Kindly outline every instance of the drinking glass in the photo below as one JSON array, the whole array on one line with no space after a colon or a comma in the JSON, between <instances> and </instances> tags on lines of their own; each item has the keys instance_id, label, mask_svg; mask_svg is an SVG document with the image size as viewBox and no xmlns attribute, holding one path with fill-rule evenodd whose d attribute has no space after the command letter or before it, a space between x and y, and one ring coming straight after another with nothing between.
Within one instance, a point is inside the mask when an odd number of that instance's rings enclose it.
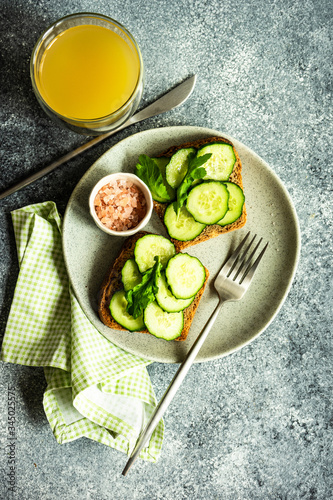
<instances>
[{"instance_id":1,"label":"drinking glass","mask_svg":"<svg viewBox=\"0 0 333 500\"><path fill-rule=\"evenodd\" d=\"M33 89L40 106L56 122L76 132L87 135L98 135L116 129L126 121L136 110L141 99L144 85L144 69L142 57L138 44L128 30L118 22L104 15L92 13L79 13L66 16L53 23L39 38L33 50L30 63L30 72ZM133 87L128 86L129 93L119 107L99 116L72 116L74 113L61 112L55 109L49 96L43 89L42 78L48 50L58 42L66 31L75 27L97 26L107 29L122 38L121 44L126 43L126 50L134 62L133 71L135 77ZM84 83L96 82L96 88L86 95L86 99L102 99L98 84L102 82L94 75L93 70L95 62L93 57L91 75L87 74L89 81L76 84L79 92ZM114 71L113 78L123 81L129 73ZM66 87L63 85L58 97L66 93ZM84 52L81 56L83 66L85 63ZM57 59L53 59L53 64L56 64ZM60 72L56 75L65 70L61 66ZM64 83L60 80L60 86ZM110 93L110 99L114 97ZM62 59L58 57L58 62Z\"/></svg>"}]
</instances>

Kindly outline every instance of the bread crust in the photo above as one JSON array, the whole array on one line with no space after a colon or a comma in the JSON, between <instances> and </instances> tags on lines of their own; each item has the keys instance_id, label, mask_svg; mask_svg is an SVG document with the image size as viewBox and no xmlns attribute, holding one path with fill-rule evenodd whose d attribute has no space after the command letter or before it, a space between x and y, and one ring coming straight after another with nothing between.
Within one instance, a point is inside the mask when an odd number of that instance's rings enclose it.
<instances>
[{"instance_id":1,"label":"bread crust","mask_svg":"<svg viewBox=\"0 0 333 500\"><path fill-rule=\"evenodd\" d=\"M115 330L128 331L113 319L109 307L112 296L117 291L123 289L121 277L121 271L127 259L134 257L134 249L137 240L143 236L150 233L142 231L127 239L126 239L118 256L105 276L100 289L98 309L99 316L102 322L107 326ZM176 341L184 341L187 337L190 327L204 291L209 277L209 272L207 268L205 268L206 276L205 281L202 287L198 292L193 301L184 311L184 326L180 337L177 338ZM149 334L148 329L140 330L140 333L145 333Z\"/></svg>"},{"instance_id":2,"label":"bread crust","mask_svg":"<svg viewBox=\"0 0 333 500\"><path fill-rule=\"evenodd\" d=\"M245 225L247 218L246 208L244 204L241 216L234 222L225 226L220 226L216 224L212 225L207 225L203 231L198 236L192 240L186 241L182 241L172 238L170 238L178 252L183 250L188 247L192 246L223 234L228 233L234 230L239 229ZM205 145L218 142L230 144L233 148L236 159L236 162L233 170L228 180L238 185L243 189L242 173L242 165L239 155L232 142L221 136L215 136L213 137L205 138L190 142L185 143L181 145L171 147L155 157L165 156L170 157L179 149L192 147L199 148ZM153 201L154 210L159 217L166 230L167 229L164 223L164 213L169 203L162 203Z\"/></svg>"}]
</instances>

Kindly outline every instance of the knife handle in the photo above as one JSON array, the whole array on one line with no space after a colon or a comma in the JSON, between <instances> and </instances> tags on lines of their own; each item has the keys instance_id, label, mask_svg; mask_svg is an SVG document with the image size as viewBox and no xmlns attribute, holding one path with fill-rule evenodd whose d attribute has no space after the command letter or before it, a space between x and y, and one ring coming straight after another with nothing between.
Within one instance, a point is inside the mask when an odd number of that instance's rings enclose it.
<instances>
[{"instance_id":1,"label":"knife handle","mask_svg":"<svg viewBox=\"0 0 333 500\"><path fill-rule=\"evenodd\" d=\"M172 89L152 103L131 117L120 126L113 130L99 136L91 140L55 161L46 167L9 188L0 193L0 200L19 190L45 175L64 163L70 160L121 130L133 124L173 109L186 101L193 91L196 81L196 75L193 75Z\"/></svg>"},{"instance_id":2,"label":"knife handle","mask_svg":"<svg viewBox=\"0 0 333 500\"><path fill-rule=\"evenodd\" d=\"M84 152L122 129L136 122L135 117L137 116L135 115L128 119L125 123L119 127L111 131L97 137L80 146L74 150L66 154L46 167L31 175L19 182L13 186L7 189L0 194L0 200L4 198L30 184L49 173L59 166Z\"/></svg>"}]
</instances>

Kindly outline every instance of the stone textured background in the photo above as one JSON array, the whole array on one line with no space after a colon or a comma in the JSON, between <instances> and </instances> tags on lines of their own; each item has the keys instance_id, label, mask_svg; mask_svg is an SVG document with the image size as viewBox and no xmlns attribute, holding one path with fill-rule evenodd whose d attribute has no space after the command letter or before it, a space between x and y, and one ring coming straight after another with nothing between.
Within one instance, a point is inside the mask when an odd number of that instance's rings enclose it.
<instances>
[{"instance_id":1,"label":"stone textured background","mask_svg":"<svg viewBox=\"0 0 333 500\"><path fill-rule=\"evenodd\" d=\"M5 462L7 386L14 385L17 393L17 499L107 500L112 499L242 499L333 499L332 446L332 102L332 2L328 0L164 0L2 0L0 35L0 190L34 172L84 142L85 138L59 128L50 121L39 107L32 92L29 74L29 57L39 34L54 20L72 12L91 11L109 15L124 24L135 36L142 50L146 71L146 83L142 105L148 103L193 73L198 75L197 85L191 98L180 108L127 129L30 186L0 202L0 329L3 336L18 272L10 211L25 205L54 199L62 213L76 184L95 159L119 140L141 130L172 125L194 125L214 128L237 138L266 160L285 184L296 206L302 233L301 259L292 289L279 315L259 339L235 354L224 359L193 366L165 418L166 432L163 452L159 464L137 463L127 478L120 477L127 458L118 452L86 439L60 446L55 441L43 411L42 398L45 383L42 369L0 364L1 499L11 498L6 491ZM148 368L158 397L162 395L177 367L155 363Z\"/></svg>"}]
</instances>

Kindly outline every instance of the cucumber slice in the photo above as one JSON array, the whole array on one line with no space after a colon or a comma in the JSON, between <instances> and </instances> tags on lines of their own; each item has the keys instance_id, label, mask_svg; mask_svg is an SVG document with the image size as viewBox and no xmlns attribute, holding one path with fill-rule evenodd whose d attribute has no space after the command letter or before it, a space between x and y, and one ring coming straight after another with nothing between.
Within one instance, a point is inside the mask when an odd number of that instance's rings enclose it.
<instances>
[{"instance_id":1,"label":"cucumber slice","mask_svg":"<svg viewBox=\"0 0 333 500\"><path fill-rule=\"evenodd\" d=\"M151 159L154 160L158 167L165 182L167 190L169 197L168 199L164 198L162 198L156 194L152 194L153 199L158 202L163 203L173 201L176 197L176 193L174 189L167 183L166 176L166 167L170 160L170 158L168 157L155 157Z\"/></svg>"},{"instance_id":2,"label":"cucumber slice","mask_svg":"<svg viewBox=\"0 0 333 500\"><path fill-rule=\"evenodd\" d=\"M230 224L234 222L241 216L245 199L243 191L239 186L233 183L229 182L224 182L228 190L229 194L228 206L228 210L225 215L221 220L217 222L220 226L224 226Z\"/></svg>"},{"instance_id":3,"label":"cucumber slice","mask_svg":"<svg viewBox=\"0 0 333 500\"><path fill-rule=\"evenodd\" d=\"M216 223L224 217L228 209L229 192L226 186L220 182L212 181L207 181L194 187L190 192L187 199L186 206L187 210L189 211L196 221L205 224L212 224Z\"/></svg>"},{"instance_id":4,"label":"cucumber slice","mask_svg":"<svg viewBox=\"0 0 333 500\"><path fill-rule=\"evenodd\" d=\"M172 293L176 298L183 299L187 299L194 296L200 289L203 285L206 277L206 273L204 267L198 258L193 257L186 253L179 253L170 259L165 272L167 281Z\"/></svg>"},{"instance_id":5,"label":"cucumber slice","mask_svg":"<svg viewBox=\"0 0 333 500\"><path fill-rule=\"evenodd\" d=\"M214 143L201 147L198 151L197 156L201 156L208 153L212 154L208 161L204 164L207 174L204 178L204 180L212 180L227 181L229 177L233 170L236 161L236 157L232 146L228 144L222 143Z\"/></svg>"},{"instance_id":6,"label":"cucumber slice","mask_svg":"<svg viewBox=\"0 0 333 500\"><path fill-rule=\"evenodd\" d=\"M188 157L191 152L196 152L195 148L184 148L179 150L173 154L166 168L166 178L167 182L171 187L176 188L179 186L183 179L186 174L188 167Z\"/></svg>"},{"instance_id":7,"label":"cucumber slice","mask_svg":"<svg viewBox=\"0 0 333 500\"><path fill-rule=\"evenodd\" d=\"M184 319L183 312L169 313L163 310L156 302L151 302L144 311L144 321L147 328L150 333L155 336L167 340L173 340L180 336L184 326Z\"/></svg>"},{"instance_id":8,"label":"cucumber slice","mask_svg":"<svg viewBox=\"0 0 333 500\"><path fill-rule=\"evenodd\" d=\"M138 239L135 246L134 253L134 257L140 272L142 273L151 268L155 263L154 256L160 256L160 261L164 268L168 261L175 253L175 246L170 240L160 235L148 234Z\"/></svg>"},{"instance_id":9,"label":"cucumber slice","mask_svg":"<svg viewBox=\"0 0 333 500\"><path fill-rule=\"evenodd\" d=\"M174 208L174 204L170 204L167 208L164 215L164 222L167 228L170 237L182 241L187 241L192 240L202 232L206 225L201 223L197 222L193 217L188 211L185 206L181 207L178 216L178 218Z\"/></svg>"},{"instance_id":10,"label":"cucumber slice","mask_svg":"<svg viewBox=\"0 0 333 500\"><path fill-rule=\"evenodd\" d=\"M139 331L144 329L145 325L143 319L143 315L139 316L136 320L131 315L127 313L126 309L127 305L127 301L125 297L125 291L121 290L116 292L112 297L110 303L110 310L111 314L115 321L125 328L130 331Z\"/></svg>"},{"instance_id":11,"label":"cucumber slice","mask_svg":"<svg viewBox=\"0 0 333 500\"><path fill-rule=\"evenodd\" d=\"M194 297L187 299L177 299L171 292L168 286L164 273L162 273L158 279L157 282L158 287L158 291L155 297L158 304L164 311L172 313L181 311L190 305L194 299Z\"/></svg>"},{"instance_id":12,"label":"cucumber slice","mask_svg":"<svg viewBox=\"0 0 333 500\"><path fill-rule=\"evenodd\" d=\"M139 271L137 264L134 259L128 259L125 263L122 269L121 273L121 277L122 281L125 291L127 291L133 289L137 284L141 283L142 279L142 275Z\"/></svg>"}]
</instances>

